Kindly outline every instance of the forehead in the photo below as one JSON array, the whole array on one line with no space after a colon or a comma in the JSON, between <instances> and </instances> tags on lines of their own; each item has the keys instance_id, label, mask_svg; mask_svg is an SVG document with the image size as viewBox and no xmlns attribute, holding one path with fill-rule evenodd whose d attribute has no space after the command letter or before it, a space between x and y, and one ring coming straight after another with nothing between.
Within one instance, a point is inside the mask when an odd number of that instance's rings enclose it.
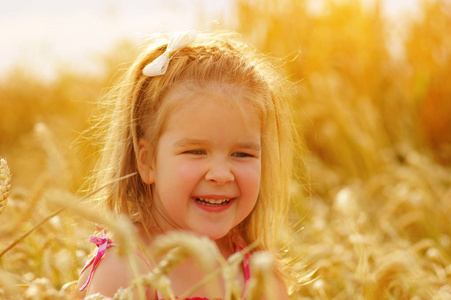
<instances>
[{"instance_id":1,"label":"forehead","mask_svg":"<svg viewBox=\"0 0 451 300\"><path fill-rule=\"evenodd\" d=\"M168 105L163 132L171 129L174 133L177 131L209 132L220 135L224 132L231 132L235 129L238 132L261 135L262 127L262 117L259 109L252 105L252 101L248 101L244 91L239 87L233 85L219 84L195 85L187 85L185 84L171 89L165 96L164 102ZM214 126L218 131L209 130Z\"/></svg>"}]
</instances>

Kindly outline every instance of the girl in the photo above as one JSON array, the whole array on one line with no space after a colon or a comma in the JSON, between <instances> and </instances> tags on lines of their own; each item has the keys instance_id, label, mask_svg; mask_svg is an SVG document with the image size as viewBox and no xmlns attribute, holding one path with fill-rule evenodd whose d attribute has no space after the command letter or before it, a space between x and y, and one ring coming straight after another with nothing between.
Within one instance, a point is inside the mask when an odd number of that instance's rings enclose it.
<instances>
[{"instance_id":1,"label":"girl","mask_svg":"<svg viewBox=\"0 0 451 300\"><path fill-rule=\"evenodd\" d=\"M273 253L276 262L274 273L277 279L277 299L287 299L286 270L281 255L286 248L288 185L291 174L293 137L292 123L285 97L284 81L269 63L254 50L240 42L235 35L226 33L202 34L189 32L176 34L168 44L155 39L150 48L140 56L111 95L113 106L97 181L98 187L130 173L138 172L136 176L112 184L100 194L99 199L109 210L129 216L136 227L147 254L152 252L152 239L169 231L182 230L208 237L216 243L222 255L226 259L246 244L258 241L257 250L267 250ZM97 293L112 297L120 287L127 287L133 278L129 262L118 255L107 238L96 244L103 245L101 260L87 265L82 272L79 282L80 296ZM176 295L199 282L206 274L189 259L180 264L169 276ZM219 287L207 296L208 284L196 292L196 296L224 298L223 283L218 279L210 284ZM151 258L141 255L139 270L145 274L152 267ZM238 280L244 290L249 276L247 267L242 267ZM147 299L160 299L158 292L149 288L146 292Z\"/></svg>"}]
</instances>

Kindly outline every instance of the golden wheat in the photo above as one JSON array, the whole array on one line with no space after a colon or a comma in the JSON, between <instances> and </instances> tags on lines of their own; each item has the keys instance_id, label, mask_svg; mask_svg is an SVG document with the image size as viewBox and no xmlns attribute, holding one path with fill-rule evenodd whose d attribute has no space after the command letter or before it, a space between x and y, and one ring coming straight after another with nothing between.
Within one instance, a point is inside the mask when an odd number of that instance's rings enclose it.
<instances>
[{"instance_id":1,"label":"golden wheat","mask_svg":"<svg viewBox=\"0 0 451 300\"><path fill-rule=\"evenodd\" d=\"M260 1L238 0L238 30L265 52L289 59L284 66L298 88L293 106L297 127L307 143L308 152L302 151L309 171L308 182L302 182L299 189L293 191L292 220L302 229L295 235L292 253L302 261L292 268L299 274L310 274L316 281L292 287L291 299L451 299L451 231L448 218L451 214L450 127L450 87L445 84L450 78L449 6L445 0L422 1L421 17L413 19L405 18L404 36L393 38L390 34L396 31L396 24L383 18L379 1L370 9L365 9L359 1L323 1L324 10L310 12L312 0ZM68 282L74 281L92 249L86 240L92 230L89 223L107 222L122 243L136 243L123 234L121 221L99 215L94 207L80 205L75 194L97 157L98 146L94 139L79 139L80 149L71 148L70 142L91 124L85 124L84 116L92 114L94 103L113 76L119 63L134 58L124 54L137 46L129 44L105 58L106 73L95 77L64 72L50 85L21 71L11 72L0 84L0 112L7 112L0 119L0 151L14 168L14 190L9 194L11 181L6 181L8 199L2 189L0 205L2 224L0 228L0 248L4 249L25 232L31 231L0 259L0 299L44 299L50 295L70 299ZM205 282L222 274L226 280L227 297L235 298L239 291L233 280L240 257L234 256L224 263L214 253L208 258L221 264ZM184 246L167 240L160 268L163 274L182 257L177 254ZM135 286L171 286L164 278L148 274L147 278L135 281ZM386 48L394 41L403 50L400 58L394 59ZM118 291L118 298L128 298L132 289ZM55 217L45 219L55 212L55 205L59 208L69 207ZM91 295L85 299L106 299L100 295ZM35 127L35 120L47 120ZM189 297L192 290L179 296ZM306 201L302 194L311 195Z\"/></svg>"},{"instance_id":2,"label":"golden wheat","mask_svg":"<svg viewBox=\"0 0 451 300\"><path fill-rule=\"evenodd\" d=\"M277 293L273 268L273 258L271 254L267 252L263 251L254 252L250 262L251 270L253 275L251 279L248 292L246 296L246 300L273 299L277 299Z\"/></svg>"},{"instance_id":3,"label":"golden wheat","mask_svg":"<svg viewBox=\"0 0 451 300\"><path fill-rule=\"evenodd\" d=\"M8 199L8 197L11 191L11 173L8 165L6 159L2 158L0 158L0 214L3 212L6 206Z\"/></svg>"}]
</instances>

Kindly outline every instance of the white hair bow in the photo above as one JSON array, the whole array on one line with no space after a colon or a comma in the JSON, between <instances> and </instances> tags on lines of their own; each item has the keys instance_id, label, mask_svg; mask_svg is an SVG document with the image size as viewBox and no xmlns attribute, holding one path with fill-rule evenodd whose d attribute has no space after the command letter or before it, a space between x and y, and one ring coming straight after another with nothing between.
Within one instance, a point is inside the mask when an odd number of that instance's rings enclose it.
<instances>
[{"instance_id":1,"label":"white hair bow","mask_svg":"<svg viewBox=\"0 0 451 300\"><path fill-rule=\"evenodd\" d=\"M157 76L165 74L168 67L169 62L172 57L174 52L177 51L193 42L196 38L196 31L186 31L177 33L171 38L169 42L166 50L164 53L149 64L143 69L143 74L150 77Z\"/></svg>"}]
</instances>

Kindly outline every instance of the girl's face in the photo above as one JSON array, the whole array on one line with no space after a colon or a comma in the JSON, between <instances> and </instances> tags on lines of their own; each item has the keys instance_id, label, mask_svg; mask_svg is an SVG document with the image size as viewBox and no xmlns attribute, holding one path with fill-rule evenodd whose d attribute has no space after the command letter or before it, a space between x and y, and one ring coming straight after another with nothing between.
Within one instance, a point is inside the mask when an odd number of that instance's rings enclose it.
<instances>
[{"instance_id":1,"label":"girl's face","mask_svg":"<svg viewBox=\"0 0 451 300\"><path fill-rule=\"evenodd\" d=\"M163 101L171 101L174 108L169 115L156 149L156 156L148 162L147 183L151 183L154 202L153 211L157 224L165 230L176 228L190 231L207 236L215 240L225 236L230 230L244 220L251 212L256 203L259 193L261 173L261 115L247 103L239 108L231 104L230 97L244 102L237 86L210 84L202 87L194 86L173 87ZM140 151L146 151L146 141L140 140Z\"/></svg>"}]
</instances>

